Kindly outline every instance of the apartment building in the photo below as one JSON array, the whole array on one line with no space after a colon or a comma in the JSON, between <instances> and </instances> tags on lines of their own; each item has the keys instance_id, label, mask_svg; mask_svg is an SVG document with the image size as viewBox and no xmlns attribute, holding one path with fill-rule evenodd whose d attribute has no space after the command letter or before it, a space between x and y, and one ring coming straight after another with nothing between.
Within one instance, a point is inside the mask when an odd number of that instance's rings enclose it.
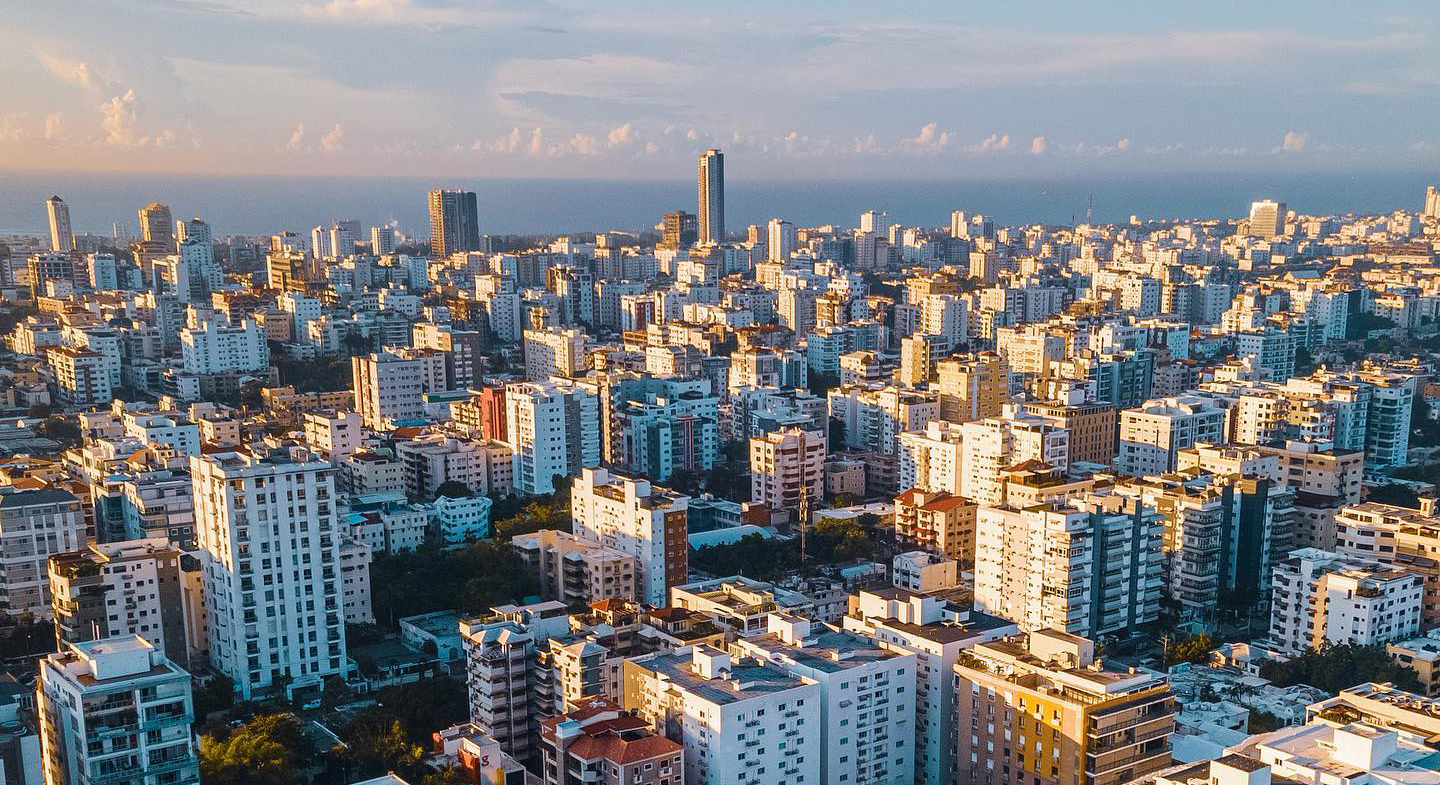
<instances>
[{"instance_id":1,"label":"apartment building","mask_svg":"<svg viewBox=\"0 0 1440 785\"><path fill-rule=\"evenodd\" d=\"M163 538L105 543L89 543L86 549L50 557L48 572L57 637L62 644L118 637L141 636L174 663L184 666L190 663L179 566L180 551Z\"/></svg>"},{"instance_id":2,"label":"apartment building","mask_svg":"<svg viewBox=\"0 0 1440 785\"><path fill-rule=\"evenodd\" d=\"M17 490L12 487L0 490L0 612L12 616L30 614L49 619L53 608L47 561L52 556L76 551L86 546L86 513L80 499L67 491L50 488L38 490Z\"/></svg>"},{"instance_id":3,"label":"apartment building","mask_svg":"<svg viewBox=\"0 0 1440 785\"><path fill-rule=\"evenodd\" d=\"M459 626L465 655L470 721L496 741L504 752L523 762L538 754L538 717L532 709L530 696L535 687L533 656L539 642L569 633L569 619L561 602L550 601L534 605L496 607L489 616L462 621Z\"/></svg>"},{"instance_id":4,"label":"apartment building","mask_svg":"<svg viewBox=\"0 0 1440 785\"><path fill-rule=\"evenodd\" d=\"M802 498L807 498L812 510L817 508L824 494L826 439L823 433L796 428L785 428L777 431L750 439L749 452L752 503L765 505L774 520L778 515L795 524L799 524Z\"/></svg>"},{"instance_id":5,"label":"apartment building","mask_svg":"<svg viewBox=\"0 0 1440 785\"><path fill-rule=\"evenodd\" d=\"M920 594L939 592L954 588L958 585L959 575L959 562L927 551L919 550L897 554L892 560L891 577L892 585Z\"/></svg>"},{"instance_id":6,"label":"apartment building","mask_svg":"<svg viewBox=\"0 0 1440 785\"><path fill-rule=\"evenodd\" d=\"M939 394L940 411L939 418L948 422L961 423L999 416L1005 403L1010 402L1008 366L994 352L982 352L970 358L957 357L940 360L935 364L937 379L935 387Z\"/></svg>"},{"instance_id":7,"label":"apartment building","mask_svg":"<svg viewBox=\"0 0 1440 785\"><path fill-rule=\"evenodd\" d=\"M908 490L895 498L895 535L902 543L915 546L929 553L956 560L967 565L973 564L975 556L975 532L977 505L963 497L937 492Z\"/></svg>"},{"instance_id":8,"label":"apartment building","mask_svg":"<svg viewBox=\"0 0 1440 785\"><path fill-rule=\"evenodd\" d=\"M1418 510L1372 502L1343 506L1335 515L1336 553L1349 558L1370 561L1420 574L1424 583L1421 617L1421 630L1440 629L1440 562L1433 555L1440 546L1440 518L1435 517L1433 509Z\"/></svg>"},{"instance_id":9,"label":"apartment building","mask_svg":"<svg viewBox=\"0 0 1440 785\"><path fill-rule=\"evenodd\" d=\"M539 739L542 752L542 774L545 785L682 785L684 746L651 731L645 720L609 701L596 699L586 702L571 712L542 719Z\"/></svg>"},{"instance_id":10,"label":"apartment building","mask_svg":"<svg viewBox=\"0 0 1440 785\"><path fill-rule=\"evenodd\" d=\"M429 389L426 382L430 377L424 368L428 361L420 358L406 359L395 353L385 352L351 359L354 389L354 408L359 414L364 427L374 431L387 431L393 429L396 423L424 420L423 394Z\"/></svg>"},{"instance_id":11,"label":"apartment building","mask_svg":"<svg viewBox=\"0 0 1440 785\"><path fill-rule=\"evenodd\" d=\"M1121 411L1119 421L1119 448L1115 461L1116 472L1130 476L1145 476L1173 471L1176 467L1178 451L1193 447L1197 442L1226 443L1227 439L1227 411L1214 400L1195 396L1147 401L1141 408Z\"/></svg>"},{"instance_id":12,"label":"apartment building","mask_svg":"<svg viewBox=\"0 0 1440 785\"><path fill-rule=\"evenodd\" d=\"M704 645L632 658L623 664L623 705L646 720L652 728L684 746L684 782L688 785L761 785L772 781L800 784L820 782L823 752L820 735L822 725L820 687L811 679L793 676L776 666L728 654Z\"/></svg>"},{"instance_id":13,"label":"apartment building","mask_svg":"<svg viewBox=\"0 0 1440 785\"><path fill-rule=\"evenodd\" d=\"M546 382L555 377L573 379L583 374L587 367L586 334L577 329L555 330L526 329L523 334L523 347L526 379L533 382Z\"/></svg>"},{"instance_id":14,"label":"apartment building","mask_svg":"<svg viewBox=\"0 0 1440 785\"><path fill-rule=\"evenodd\" d=\"M850 599L847 615L841 620L845 630L870 637L884 649L916 655L916 696L914 704L914 730L915 736L914 781L920 785L948 785L953 782L956 760L954 725L955 694L952 669L963 652L975 645L1016 633L1015 623L955 605L937 596L919 594L900 588L862 590Z\"/></svg>"},{"instance_id":15,"label":"apartment building","mask_svg":"<svg viewBox=\"0 0 1440 785\"><path fill-rule=\"evenodd\" d=\"M325 677L344 673L348 667L340 579L342 532L336 506L335 471L330 463L300 450L267 454L224 452L191 457L190 465L207 615L211 666L234 680L237 693L245 699L286 684L288 690L320 685Z\"/></svg>"},{"instance_id":16,"label":"apartment building","mask_svg":"<svg viewBox=\"0 0 1440 785\"><path fill-rule=\"evenodd\" d=\"M983 506L977 512L974 602L978 610L1014 620L1022 631L1053 629L1088 637L1130 631L1159 618L1163 564L1161 549L1163 526L1159 514L1134 500L1091 493L1064 504L1018 509Z\"/></svg>"},{"instance_id":17,"label":"apartment building","mask_svg":"<svg viewBox=\"0 0 1440 785\"><path fill-rule=\"evenodd\" d=\"M683 583L687 574L688 554L687 528L688 514L688 497L653 487L648 481L611 473L604 469L584 469L571 486L571 503L574 535L600 543L635 557L639 564L637 581L641 600L654 605L664 605L671 587Z\"/></svg>"},{"instance_id":18,"label":"apartment building","mask_svg":"<svg viewBox=\"0 0 1440 785\"><path fill-rule=\"evenodd\" d=\"M598 542L563 531L543 530L511 538L511 545L539 576L540 596L547 600L557 600L568 606L584 605L610 598L636 600L641 571L639 558Z\"/></svg>"},{"instance_id":19,"label":"apartment building","mask_svg":"<svg viewBox=\"0 0 1440 785\"><path fill-rule=\"evenodd\" d=\"M512 451L512 485L516 492L536 495L554 492L554 476L568 477L577 473L583 468L600 466L601 460L601 425L599 400L593 388L577 385L523 383L506 386L506 434Z\"/></svg>"},{"instance_id":20,"label":"apartment building","mask_svg":"<svg viewBox=\"0 0 1440 785\"><path fill-rule=\"evenodd\" d=\"M64 650L41 659L36 711L40 718L45 782L49 785L82 785L100 782L166 783L170 785L199 785L197 750L190 729L194 716L190 675L165 657L159 649L139 636L123 636L66 644Z\"/></svg>"},{"instance_id":21,"label":"apartment building","mask_svg":"<svg viewBox=\"0 0 1440 785\"><path fill-rule=\"evenodd\" d=\"M1027 634L973 646L954 666L956 715L957 783L1015 783L1123 785L1171 765L1171 739L1177 707L1166 678L1149 671L1116 671L1103 668L1095 656L1092 640L1044 628Z\"/></svg>"},{"instance_id":22,"label":"apartment building","mask_svg":"<svg viewBox=\"0 0 1440 785\"><path fill-rule=\"evenodd\" d=\"M820 782L837 784L866 782L878 785L911 785L914 780L914 710L917 656L881 648L873 639L812 622L792 614L773 613L767 618L768 634L736 640L731 653L749 657L815 683L820 689L819 743L821 751Z\"/></svg>"},{"instance_id":23,"label":"apartment building","mask_svg":"<svg viewBox=\"0 0 1440 785\"><path fill-rule=\"evenodd\" d=\"M1038 461L1063 472L1069 465L1070 433L1041 418L1019 413L1012 404L1001 417L965 423L961 426L962 444L959 495L983 505L998 505L1004 502L1004 473L1009 467L1029 461Z\"/></svg>"},{"instance_id":24,"label":"apartment building","mask_svg":"<svg viewBox=\"0 0 1440 785\"><path fill-rule=\"evenodd\" d=\"M1293 657L1334 644L1374 645L1414 637L1420 630L1424 586L1421 574L1316 549L1298 549L1274 568L1269 643L1284 656Z\"/></svg>"},{"instance_id":25,"label":"apartment building","mask_svg":"<svg viewBox=\"0 0 1440 785\"><path fill-rule=\"evenodd\" d=\"M767 631L767 614L773 611L781 611L803 616L813 616L816 610L814 601L806 595L741 576L735 575L676 586L671 590L670 605L675 608L701 613L708 617L715 626L737 637L747 637L763 634Z\"/></svg>"}]
</instances>

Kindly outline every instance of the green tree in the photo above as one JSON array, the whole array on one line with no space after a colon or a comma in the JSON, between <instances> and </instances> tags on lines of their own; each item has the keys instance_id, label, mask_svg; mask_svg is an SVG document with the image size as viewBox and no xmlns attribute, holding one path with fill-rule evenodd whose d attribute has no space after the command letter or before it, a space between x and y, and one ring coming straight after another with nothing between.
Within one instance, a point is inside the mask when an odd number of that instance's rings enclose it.
<instances>
[{"instance_id":1,"label":"green tree","mask_svg":"<svg viewBox=\"0 0 1440 785\"><path fill-rule=\"evenodd\" d=\"M37 435L50 439L58 443L64 448L78 447L83 441L83 434L78 424L68 418L61 416L52 416L38 424L34 429Z\"/></svg>"},{"instance_id":2,"label":"green tree","mask_svg":"<svg viewBox=\"0 0 1440 785\"><path fill-rule=\"evenodd\" d=\"M222 738L210 735L202 736L199 753L201 779L208 785L289 785L303 781L303 772L315 761L316 753L314 745L303 733L299 720L293 714L270 714L259 716Z\"/></svg>"},{"instance_id":3,"label":"green tree","mask_svg":"<svg viewBox=\"0 0 1440 785\"><path fill-rule=\"evenodd\" d=\"M1413 489L1406 485L1398 483L1392 483L1369 488L1367 495L1367 501L1419 509L1419 497Z\"/></svg>"},{"instance_id":4,"label":"green tree","mask_svg":"<svg viewBox=\"0 0 1440 785\"><path fill-rule=\"evenodd\" d=\"M1207 661L1210 653L1215 647L1215 643L1209 635L1199 634L1182 639L1169 646L1165 654L1165 662L1167 666L1184 662L1200 664Z\"/></svg>"},{"instance_id":5,"label":"green tree","mask_svg":"<svg viewBox=\"0 0 1440 785\"><path fill-rule=\"evenodd\" d=\"M436 497L457 498L470 498L474 495L472 490L466 484L456 481L451 480L445 482L438 486L435 493Z\"/></svg>"},{"instance_id":6,"label":"green tree","mask_svg":"<svg viewBox=\"0 0 1440 785\"><path fill-rule=\"evenodd\" d=\"M1390 659L1382 645L1364 646L1352 644L1342 644L1307 653L1283 662L1267 662L1261 669L1261 676L1282 688L1303 683L1332 693L1367 682L1389 682L1404 690L1417 692L1422 689L1418 678L1413 670Z\"/></svg>"}]
</instances>

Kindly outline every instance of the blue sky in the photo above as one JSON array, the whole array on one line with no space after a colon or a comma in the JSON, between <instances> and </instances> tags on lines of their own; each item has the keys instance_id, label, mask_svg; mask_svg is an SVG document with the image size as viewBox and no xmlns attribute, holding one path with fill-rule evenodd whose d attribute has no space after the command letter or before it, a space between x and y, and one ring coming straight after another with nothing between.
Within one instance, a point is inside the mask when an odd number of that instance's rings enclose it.
<instances>
[{"instance_id":1,"label":"blue sky","mask_svg":"<svg viewBox=\"0 0 1440 785\"><path fill-rule=\"evenodd\" d=\"M0 60L0 168L176 172L662 178L690 176L697 150L724 147L730 174L745 177L980 177L1075 172L1440 170L1440 51L1434 2L1367 4L1344 2L953 2L867 3L830 0L687 2L640 0L521 2L514 0L48 0L12 4L5 12L9 49Z\"/></svg>"}]
</instances>

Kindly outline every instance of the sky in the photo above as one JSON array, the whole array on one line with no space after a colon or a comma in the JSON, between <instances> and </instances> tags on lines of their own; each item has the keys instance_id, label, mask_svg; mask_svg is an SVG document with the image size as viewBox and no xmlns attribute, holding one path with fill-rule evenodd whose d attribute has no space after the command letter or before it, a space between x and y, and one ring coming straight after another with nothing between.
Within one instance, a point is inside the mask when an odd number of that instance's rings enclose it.
<instances>
[{"instance_id":1,"label":"sky","mask_svg":"<svg viewBox=\"0 0 1440 785\"><path fill-rule=\"evenodd\" d=\"M5 11L6 47L0 58L0 169L174 173L509 177L685 178L693 176L695 154L714 145L727 152L727 175L751 178L951 178L1097 172L1278 171L1440 171L1440 19L1433 2L1128 2L851 2L847 0L607 0L591 2L485 0L12 0Z\"/></svg>"}]
</instances>

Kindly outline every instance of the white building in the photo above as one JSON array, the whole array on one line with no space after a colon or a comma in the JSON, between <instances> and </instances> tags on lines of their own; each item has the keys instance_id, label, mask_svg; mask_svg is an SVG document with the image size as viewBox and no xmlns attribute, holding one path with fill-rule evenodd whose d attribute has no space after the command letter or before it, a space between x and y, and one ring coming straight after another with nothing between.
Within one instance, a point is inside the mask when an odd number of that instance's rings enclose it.
<instances>
[{"instance_id":1,"label":"white building","mask_svg":"<svg viewBox=\"0 0 1440 785\"><path fill-rule=\"evenodd\" d=\"M270 367L269 348L264 330L252 322L247 322L240 326L226 326L214 323L181 329L180 336L183 369L188 373L199 375L264 371Z\"/></svg>"},{"instance_id":2,"label":"white building","mask_svg":"<svg viewBox=\"0 0 1440 785\"><path fill-rule=\"evenodd\" d=\"M820 782L832 785L871 783L878 785L911 785L914 781L914 706L918 655L885 649L870 638L812 622L791 614L773 613L768 616L768 634L736 640L732 651L781 669L791 675L816 683L820 690L819 747L821 754Z\"/></svg>"},{"instance_id":3,"label":"white building","mask_svg":"<svg viewBox=\"0 0 1440 785\"><path fill-rule=\"evenodd\" d=\"M3 613L11 615L31 614L48 619L53 611L46 561L53 555L76 551L84 547L87 541L85 513L79 500L73 494L59 489L21 490L7 488L0 495L0 591L6 599Z\"/></svg>"},{"instance_id":4,"label":"white building","mask_svg":"<svg viewBox=\"0 0 1440 785\"><path fill-rule=\"evenodd\" d=\"M1177 453L1200 442L1224 444L1228 442L1228 412L1213 399L1196 396L1149 400L1141 408L1124 410L1120 413L1119 430L1119 451L1115 463L1117 472L1131 476L1145 476L1173 471L1176 467Z\"/></svg>"},{"instance_id":5,"label":"white building","mask_svg":"<svg viewBox=\"0 0 1440 785\"><path fill-rule=\"evenodd\" d=\"M534 383L506 385L506 437L513 452L512 485L517 492L532 495L554 492L554 476L568 477L587 467L599 466L601 459L600 407L598 397L589 386Z\"/></svg>"},{"instance_id":6,"label":"white building","mask_svg":"<svg viewBox=\"0 0 1440 785\"><path fill-rule=\"evenodd\" d=\"M747 659L738 659L708 646L687 646L673 651L634 658L624 662L625 708L634 710L657 730L685 746L685 782L689 785L758 785L777 782L798 785L821 782L823 749L820 737L822 723L820 688L813 680L792 676L778 667Z\"/></svg>"},{"instance_id":7,"label":"white building","mask_svg":"<svg viewBox=\"0 0 1440 785\"><path fill-rule=\"evenodd\" d=\"M249 453L225 452L190 458L200 557L204 572L204 595L209 624L209 648L212 667L233 679L238 693L246 698L284 683L300 686L346 671L346 649L340 577L342 533L336 509L335 471L330 463L299 454L292 458L283 454L260 457Z\"/></svg>"},{"instance_id":8,"label":"white building","mask_svg":"<svg viewBox=\"0 0 1440 785\"><path fill-rule=\"evenodd\" d=\"M1021 510L982 506L977 513L974 603L976 609L1015 621L1022 631L1053 629L1089 638L1116 632L1127 632L1159 618L1163 565L1161 546L1163 523L1158 513L1121 497L1088 495L1071 500L1068 506L1048 504Z\"/></svg>"},{"instance_id":9,"label":"white building","mask_svg":"<svg viewBox=\"0 0 1440 785\"><path fill-rule=\"evenodd\" d=\"M352 358L352 367L356 409L364 426L372 430L382 431L394 428L394 423L424 419L423 393L427 391L426 380L431 378L427 361L421 358L408 359L388 352Z\"/></svg>"},{"instance_id":10,"label":"white building","mask_svg":"<svg viewBox=\"0 0 1440 785\"><path fill-rule=\"evenodd\" d=\"M648 481L611 473L604 469L586 469L574 480L571 491L572 530L575 535L595 541L637 558L640 572L636 582L640 601L657 606L667 605L670 587L686 584L688 562L688 497L653 487Z\"/></svg>"},{"instance_id":11,"label":"white building","mask_svg":"<svg viewBox=\"0 0 1440 785\"><path fill-rule=\"evenodd\" d=\"M955 560L926 551L917 550L898 554L892 560L892 584L897 587L918 593L931 593L955 588L959 583L959 563Z\"/></svg>"},{"instance_id":12,"label":"white building","mask_svg":"<svg viewBox=\"0 0 1440 785\"><path fill-rule=\"evenodd\" d=\"M577 329L557 330L536 330L526 329L523 344L526 379L537 382L545 382L554 377L575 378L583 373L587 365L586 350L586 334Z\"/></svg>"},{"instance_id":13,"label":"white building","mask_svg":"<svg viewBox=\"0 0 1440 785\"><path fill-rule=\"evenodd\" d=\"M46 785L85 785L98 782L163 783L178 785L199 785L198 759L190 727L194 717L190 675L167 659L158 649L137 635L70 644L66 650L41 659L37 703L44 754L44 774Z\"/></svg>"},{"instance_id":14,"label":"white building","mask_svg":"<svg viewBox=\"0 0 1440 785\"><path fill-rule=\"evenodd\" d=\"M983 505L998 505L1004 501L1004 485L1001 475L1008 467L1028 461L1038 461L1063 472L1068 467L1070 438L1069 431L1042 417L1020 413L1013 405L1008 405L1003 416L964 423L959 427L962 438L960 461L961 471L958 494Z\"/></svg>"},{"instance_id":15,"label":"white building","mask_svg":"<svg viewBox=\"0 0 1440 785\"><path fill-rule=\"evenodd\" d=\"M797 522L802 497L808 497L812 509L818 509L824 490L826 447L824 433L796 428L785 428L778 431L750 439L749 463L751 475L751 501L766 505L772 515L780 513L792 514L791 520Z\"/></svg>"},{"instance_id":16,"label":"white building","mask_svg":"<svg viewBox=\"0 0 1440 785\"><path fill-rule=\"evenodd\" d=\"M1313 548L1294 550L1289 559L1274 566L1271 610L1270 641L1277 652L1295 657L1328 644L1374 645L1414 637L1419 631L1424 593L1423 578L1420 574Z\"/></svg>"},{"instance_id":17,"label":"white building","mask_svg":"<svg viewBox=\"0 0 1440 785\"><path fill-rule=\"evenodd\" d=\"M360 450L365 446L365 434L360 413L353 411L342 412L308 412L304 414L303 425L307 444L332 461L338 462Z\"/></svg>"}]
</instances>

